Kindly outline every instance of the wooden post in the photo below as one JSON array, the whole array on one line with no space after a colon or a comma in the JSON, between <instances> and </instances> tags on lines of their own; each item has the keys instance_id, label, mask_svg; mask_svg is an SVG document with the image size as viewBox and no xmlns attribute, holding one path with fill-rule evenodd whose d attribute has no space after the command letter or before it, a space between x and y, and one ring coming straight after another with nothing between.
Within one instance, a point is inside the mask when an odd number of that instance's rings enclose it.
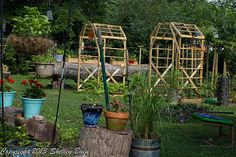
<instances>
[{"instance_id":1,"label":"wooden post","mask_svg":"<svg viewBox=\"0 0 236 157\"><path fill-rule=\"evenodd\" d=\"M77 90L78 92L81 86L80 83L80 78L81 80L80 75L81 61L81 50L83 49L82 45L83 39L84 38L80 37L79 45L78 54L78 69L77 84Z\"/></svg>"},{"instance_id":2,"label":"wooden post","mask_svg":"<svg viewBox=\"0 0 236 157\"><path fill-rule=\"evenodd\" d=\"M139 75L141 75L141 66L142 52L142 46L139 46Z\"/></svg>"},{"instance_id":3,"label":"wooden post","mask_svg":"<svg viewBox=\"0 0 236 157\"><path fill-rule=\"evenodd\" d=\"M206 78L208 81L209 77L209 64L208 66L209 62L209 46L207 46L206 53Z\"/></svg>"},{"instance_id":4,"label":"wooden post","mask_svg":"<svg viewBox=\"0 0 236 157\"><path fill-rule=\"evenodd\" d=\"M151 81L152 77L151 78L152 74L152 49L154 42L153 40L155 39L151 39L153 38L151 36L150 42L149 55L149 68L148 72L149 82L149 87L151 85Z\"/></svg>"},{"instance_id":5,"label":"wooden post","mask_svg":"<svg viewBox=\"0 0 236 157\"><path fill-rule=\"evenodd\" d=\"M119 132L115 131L111 131L107 129L103 128L89 128L83 127L80 132L79 143L79 147L86 151L88 151L88 157L127 157L129 156L129 152L132 139L132 131L130 130Z\"/></svg>"},{"instance_id":6,"label":"wooden post","mask_svg":"<svg viewBox=\"0 0 236 157\"><path fill-rule=\"evenodd\" d=\"M215 77L216 65L216 57L217 53L215 48L214 53L213 61L212 70L212 84L214 84Z\"/></svg>"},{"instance_id":7,"label":"wooden post","mask_svg":"<svg viewBox=\"0 0 236 157\"><path fill-rule=\"evenodd\" d=\"M224 59L223 72L223 77L226 77L227 73L227 67L226 60Z\"/></svg>"}]
</instances>

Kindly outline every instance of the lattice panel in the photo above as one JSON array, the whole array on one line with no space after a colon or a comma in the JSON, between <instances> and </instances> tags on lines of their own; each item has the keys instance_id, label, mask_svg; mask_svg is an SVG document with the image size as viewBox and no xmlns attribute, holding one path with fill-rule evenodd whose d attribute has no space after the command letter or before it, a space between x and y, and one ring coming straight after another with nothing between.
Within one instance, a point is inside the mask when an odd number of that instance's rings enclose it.
<instances>
[{"instance_id":1,"label":"lattice panel","mask_svg":"<svg viewBox=\"0 0 236 157\"><path fill-rule=\"evenodd\" d=\"M181 79L184 86L180 89L190 86L197 91L197 88L202 85L203 73L203 68L204 46L204 41L205 37L196 25L192 24L188 24L172 22L170 23L159 23L155 28L151 35L150 41L149 58L149 77L150 83L153 76L157 79L154 85L158 86L161 84L166 83L166 75L173 70L170 69L174 68L182 73L183 78Z\"/></svg>"},{"instance_id":2,"label":"lattice panel","mask_svg":"<svg viewBox=\"0 0 236 157\"><path fill-rule=\"evenodd\" d=\"M78 85L77 89L79 90L83 85L85 83L90 79L97 79L98 84L101 77L100 51L98 43L97 30L100 28L103 42L103 53L105 58L105 62L116 66L115 70L106 70L107 82L112 81L110 82L117 83L120 78L122 78L124 84L125 83L126 75L126 55L127 52L126 43L127 38L121 26L102 24L95 23L93 24L85 24L80 34L80 41L78 53ZM82 81L80 74L82 68L87 73L87 77ZM92 65L96 68L90 69L88 68L88 64Z\"/></svg>"}]
</instances>

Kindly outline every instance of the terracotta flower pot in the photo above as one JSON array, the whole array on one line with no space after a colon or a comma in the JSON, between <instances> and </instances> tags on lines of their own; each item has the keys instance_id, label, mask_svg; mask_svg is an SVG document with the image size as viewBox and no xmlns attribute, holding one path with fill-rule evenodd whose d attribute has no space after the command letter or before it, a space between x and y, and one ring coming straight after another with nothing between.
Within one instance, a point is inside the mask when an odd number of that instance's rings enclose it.
<instances>
[{"instance_id":1,"label":"terracotta flower pot","mask_svg":"<svg viewBox=\"0 0 236 157\"><path fill-rule=\"evenodd\" d=\"M106 121L106 125L107 129L117 131L121 131L125 129L126 124L129 117L129 113L127 112L116 112L104 111L104 113Z\"/></svg>"}]
</instances>

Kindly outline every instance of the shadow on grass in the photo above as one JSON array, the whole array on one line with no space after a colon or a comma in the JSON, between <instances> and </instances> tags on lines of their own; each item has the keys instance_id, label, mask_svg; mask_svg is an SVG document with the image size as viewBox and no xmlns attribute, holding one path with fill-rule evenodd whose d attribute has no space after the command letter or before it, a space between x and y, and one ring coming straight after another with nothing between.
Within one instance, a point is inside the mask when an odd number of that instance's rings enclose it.
<instances>
[{"instance_id":1,"label":"shadow on grass","mask_svg":"<svg viewBox=\"0 0 236 157\"><path fill-rule=\"evenodd\" d=\"M208 125L195 120L191 120L184 124L172 123L164 123L161 130L160 131L162 143L161 154L162 157L231 157L235 156L236 152L235 146L230 148L226 147L216 147L208 145L203 146L206 144L201 141L197 141L191 140L194 138L193 137L210 140L212 139L213 140L218 138L218 127L216 126ZM217 140L215 144L218 145L222 146L226 146L232 144L229 142L231 142L229 137L225 138L222 138ZM234 117L234 121L235 123L235 119Z\"/></svg>"}]
</instances>

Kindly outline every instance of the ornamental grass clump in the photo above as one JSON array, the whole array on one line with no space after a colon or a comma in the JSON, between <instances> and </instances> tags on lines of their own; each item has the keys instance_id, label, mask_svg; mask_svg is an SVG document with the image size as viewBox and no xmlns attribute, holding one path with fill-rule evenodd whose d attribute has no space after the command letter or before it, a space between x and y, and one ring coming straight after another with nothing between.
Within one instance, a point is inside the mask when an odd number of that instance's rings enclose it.
<instances>
[{"instance_id":1,"label":"ornamental grass clump","mask_svg":"<svg viewBox=\"0 0 236 157\"><path fill-rule=\"evenodd\" d=\"M46 97L46 95L44 91L43 92L43 87L41 83L37 80L22 80L21 83L23 86L24 87L22 97L27 98L31 98L40 99Z\"/></svg>"},{"instance_id":2,"label":"ornamental grass clump","mask_svg":"<svg viewBox=\"0 0 236 157\"><path fill-rule=\"evenodd\" d=\"M15 85L13 85L15 81L10 77L7 77L9 78L2 80L1 78L0 81L0 91L4 90L2 91L4 92L10 92L15 91L14 86Z\"/></svg>"}]
</instances>

